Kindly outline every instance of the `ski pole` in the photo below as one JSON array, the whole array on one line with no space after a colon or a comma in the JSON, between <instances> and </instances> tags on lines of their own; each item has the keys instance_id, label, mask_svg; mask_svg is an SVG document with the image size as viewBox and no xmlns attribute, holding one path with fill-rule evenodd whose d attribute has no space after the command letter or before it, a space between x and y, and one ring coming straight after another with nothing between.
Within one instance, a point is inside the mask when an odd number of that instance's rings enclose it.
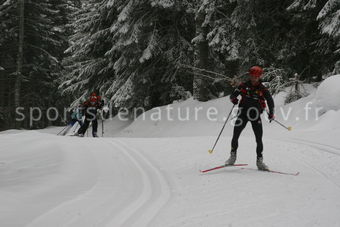
<instances>
[{"instance_id":1,"label":"ski pole","mask_svg":"<svg viewBox=\"0 0 340 227\"><path fill-rule=\"evenodd\" d=\"M60 135L68 126L68 125L64 127L57 135Z\"/></svg>"},{"instance_id":2,"label":"ski pole","mask_svg":"<svg viewBox=\"0 0 340 227\"><path fill-rule=\"evenodd\" d=\"M102 118L102 137L104 137L104 120Z\"/></svg>"},{"instance_id":3,"label":"ski pole","mask_svg":"<svg viewBox=\"0 0 340 227\"><path fill-rule=\"evenodd\" d=\"M287 126L275 119L271 120L275 122L278 124L289 131L292 131L293 128L291 126ZM269 114L269 112L267 111L268 116Z\"/></svg>"},{"instance_id":4,"label":"ski pole","mask_svg":"<svg viewBox=\"0 0 340 227\"><path fill-rule=\"evenodd\" d=\"M292 131L292 127L290 126L288 127L283 124L277 120L276 119L272 120L281 126L289 131Z\"/></svg>"},{"instance_id":5,"label":"ski pole","mask_svg":"<svg viewBox=\"0 0 340 227\"><path fill-rule=\"evenodd\" d=\"M226 120L225 121L223 126L217 138L217 140L216 140L214 145L212 149L207 151L211 154L213 153L216 146L221 136L228 121L235 107L235 106L234 104Z\"/></svg>"}]
</instances>

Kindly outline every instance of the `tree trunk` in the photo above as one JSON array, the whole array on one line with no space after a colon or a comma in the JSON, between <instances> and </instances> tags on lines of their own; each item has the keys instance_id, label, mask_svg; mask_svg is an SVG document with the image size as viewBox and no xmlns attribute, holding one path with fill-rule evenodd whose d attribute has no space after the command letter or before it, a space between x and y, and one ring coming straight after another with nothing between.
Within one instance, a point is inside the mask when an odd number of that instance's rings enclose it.
<instances>
[{"instance_id":1,"label":"tree trunk","mask_svg":"<svg viewBox=\"0 0 340 227\"><path fill-rule=\"evenodd\" d=\"M200 37L196 44L196 67L204 69L209 69L209 47L207 39L208 29L208 27L203 25L205 18L205 13L204 11L202 12L198 12L198 14L196 18L196 36ZM194 75L193 86L193 93L194 99L201 101L207 101L208 99L208 94L207 83L205 79L200 76L196 75L195 77Z\"/></svg>"},{"instance_id":2,"label":"tree trunk","mask_svg":"<svg viewBox=\"0 0 340 227\"><path fill-rule=\"evenodd\" d=\"M18 0L18 6L19 28L18 46L17 63L16 78L14 88L14 107L15 109L19 107L20 106L21 90L21 86L23 77L22 72L23 65L23 61L24 53L23 55L24 35L24 14L25 4L24 0ZM15 120L15 112L13 112L14 122ZM20 126L16 124L16 128Z\"/></svg>"},{"instance_id":3,"label":"tree trunk","mask_svg":"<svg viewBox=\"0 0 340 227\"><path fill-rule=\"evenodd\" d=\"M0 108L4 108L5 106L5 99L6 95L5 93L7 82L5 74L0 72L0 98L1 96L0 103Z\"/></svg>"},{"instance_id":4,"label":"tree trunk","mask_svg":"<svg viewBox=\"0 0 340 227\"><path fill-rule=\"evenodd\" d=\"M18 0L18 4L19 22L19 29L18 46L17 63L16 78L14 92L14 104L15 108L19 107L20 106L20 102L21 86L23 76L22 75L23 59L23 55L24 35L24 3L25 5L24 0Z\"/></svg>"}]
</instances>

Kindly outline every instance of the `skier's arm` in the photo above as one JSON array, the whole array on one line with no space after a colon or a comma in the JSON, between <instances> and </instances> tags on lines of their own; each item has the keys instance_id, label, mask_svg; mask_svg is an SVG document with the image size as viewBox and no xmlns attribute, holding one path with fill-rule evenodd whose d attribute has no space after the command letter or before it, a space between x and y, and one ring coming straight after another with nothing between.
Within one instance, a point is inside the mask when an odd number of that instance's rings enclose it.
<instances>
[{"instance_id":1,"label":"skier's arm","mask_svg":"<svg viewBox=\"0 0 340 227\"><path fill-rule=\"evenodd\" d=\"M88 107L89 107L89 104L87 100L86 102L85 102L79 106L79 111L81 115L85 115Z\"/></svg>"},{"instance_id":2,"label":"skier's arm","mask_svg":"<svg viewBox=\"0 0 340 227\"><path fill-rule=\"evenodd\" d=\"M269 114L272 115L274 115L274 110L275 106L273 98L268 89L265 89L264 94L264 96L267 102L269 110Z\"/></svg>"},{"instance_id":3,"label":"skier's arm","mask_svg":"<svg viewBox=\"0 0 340 227\"><path fill-rule=\"evenodd\" d=\"M236 105L240 102L239 101L237 97L241 94L241 91L243 84L242 84L238 86L233 92L230 96L230 101L235 105Z\"/></svg>"},{"instance_id":4,"label":"skier's arm","mask_svg":"<svg viewBox=\"0 0 340 227\"><path fill-rule=\"evenodd\" d=\"M97 103L97 108L101 110L102 108L103 110L104 104L104 100L101 100L101 101Z\"/></svg>"},{"instance_id":5,"label":"skier's arm","mask_svg":"<svg viewBox=\"0 0 340 227\"><path fill-rule=\"evenodd\" d=\"M81 108L86 109L88 106L89 108L89 101L85 101L81 106Z\"/></svg>"},{"instance_id":6,"label":"skier's arm","mask_svg":"<svg viewBox=\"0 0 340 227\"><path fill-rule=\"evenodd\" d=\"M230 96L231 101L232 100L236 98L240 95L242 86L242 84L240 85L234 90Z\"/></svg>"}]
</instances>

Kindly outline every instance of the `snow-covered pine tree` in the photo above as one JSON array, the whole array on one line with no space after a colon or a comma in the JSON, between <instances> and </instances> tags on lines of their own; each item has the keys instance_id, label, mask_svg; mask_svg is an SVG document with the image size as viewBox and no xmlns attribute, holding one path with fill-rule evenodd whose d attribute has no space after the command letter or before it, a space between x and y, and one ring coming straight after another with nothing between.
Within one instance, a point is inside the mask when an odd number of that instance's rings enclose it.
<instances>
[{"instance_id":1,"label":"snow-covered pine tree","mask_svg":"<svg viewBox=\"0 0 340 227\"><path fill-rule=\"evenodd\" d=\"M332 38L335 43L336 48L335 53L335 55L340 56L340 1L338 0L328 0L319 13L317 17L317 19L320 23L320 28L322 33L326 34ZM339 60L335 63L334 68L334 72L331 73L340 73L340 60Z\"/></svg>"},{"instance_id":2,"label":"snow-covered pine tree","mask_svg":"<svg viewBox=\"0 0 340 227\"><path fill-rule=\"evenodd\" d=\"M272 14L280 11L283 7L278 2L262 4L264 2L254 1L232 1L215 0L207 2L205 6L206 10L206 18L205 23L209 24L211 29L207 35L209 42L210 53L214 70L231 77L238 75L242 76L252 65L265 65L274 64L271 61L273 57L268 55L266 50L273 47L269 42L264 41L267 31L264 31L263 21L268 19L268 14ZM271 41L279 40L279 37L275 37L271 34ZM223 89L232 90L228 86ZM268 8L267 10L264 6Z\"/></svg>"},{"instance_id":3,"label":"snow-covered pine tree","mask_svg":"<svg viewBox=\"0 0 340 227\"><path fill-rule=\"evenodd\" d=\"M72 16L73 19L69 26L73 32L69 44L70 45L66 51L68 57L64 59L65 75L62 80L61 88L63 95L73 97L74 104L78 104L80 100L84 99L91 92L100 90L104 83L114 79L115 75L109 60L105 55L105 54L111 45L110 36L111 38L109 27L116 20L117 14L114 8L110 9L106 6L108 1L89 0L82 3L78 10L75 11Z\"/></svg>"},{"instance_id":4,"label":"snow-covered pine tree","mask_svg":"<svg viewBox=\"0 0 340 227\"><path fill-rule=\"evenodd\" d=\"M207 17L211 28L207 36L209 41L209 46L211 51L211 55L214 60L214 67L218 72L223 73L230 77L238 73L239 71L239 61L241 57L240 54L240 41L237 37L237 32L238 26L236 26L236 19L233 14L237 5L237 1L229 1L218 0L214 1L210 1L210 3Z\"/></svg>"},{"instance_id":5,"label":"snow-covered pine tree","mask_svg":"<svg viewBox=\"0 0 340 227\"><path fill-rule=\"evenodd\" d=\"M328 34L333 37L339 37L340 35L340 2L337 0L328 0L319 13L317 19L320 23L320 27L322 32Z\"/></svg>"},{"instance_id":6,"label":"snow-covered pine tree","mask_svg":"<svg viewBox=\"0 0 340 227\"><path fill-rule=\"evenodd\" d=\"M10 16L10 12L12 12L15 7L14 1L1 0L0 3L0 64L4 70L0 70L0 109L1 129L6 129L9 125L10 113L10 109L13 104L13 95L12 91L13 89L15 76L10 75L9 70L11 66L11 73L13 73L15 65L15 54L9 50L14 50L15 46L11 46L8 44L14 44L9 42L10 40L14 38L15 28L15 21Z\"/></svg>"},{"instance_id":7,"label":"snow-covered pine tree","mask_svg":"<svg viewBox=\"0 0 340 227\"><path fill-rule=\"evenodd\" d=\"M191 64L193 57L193 50L190 42L193 37L193 19L191 15L187 13L188 5L187 1L159 0L150 0L134 1L130 0L128 1L117 1L113 2L111 7L115 7L119 9L119 14L116 23L111 26L112 40L113 45L107 54L110 58L118 57L113 66L115 72L117 76L116 80L108 88L107 94L110 95L117 106L134 107L143 107L150 108L155 106L167 104L172 101L169 96L172 90L179 86L185 86L186 79L180 77L177 71L181 64ZM192 88L186 87L187 90Z\"/></svg>"},{"instance_id":8,"label":"snow-covered pine tree","mask_svg":"<svg viewBox=\"0 0 340 227\"><path fill-rule=\"evenodd\" d=\"M337 17L336 14L337 8L335 7L338 1L332 1L324 0L320 1L312 0L295 0L287 9L292 15L291 23L294 29L290 29L291 39L296 41L292 43L292 48L295 53L293 57L295 59L300 59L296 63L295 69L300 73L302 78L305 79L321 81L323 79L323 75L329 74L333 69L335 64L340 55L335 53L339 47L339 40L334 39L331 34L335 35L337 31L334 33L328 23ZM327 29L330 33L325 32ZM334 6L332 2L336 3Z\"/></svg>"},{"instance_id":9,"label":"snow-covered pine tree","mask_svg":"<svg viewBox=\"0 0 340 227\"><path fill-rule=\"evenodd\" d=\"M209 57L210 53L208 39L208 35L210 28L209 18L211 6L212 1L201 0L197 0L195 6L195 21L196 37L191 41L195 46L195 60L194 65L198 68L208 70L212 65L209 64ZM194 99L201 101L206 101L210 99L209 95L210 92L208 88L208 83L207 79L202 77L198 75L195 75L193 81L193 93Z\"/></svg>"},{"instance_id":10,"label":"snow-covered pine tree","mask_svg":"<svg viewBox=\"0 0 340 227\"><path fill-rule=\"evenodd\" d=\"M174 90L178 90L178 86L185 87L184 91L191 89L187 82L191 78L184 75L182 76L177 72L181 64L191 63L193 58L193 50L190 42L193 37L192 21L191 17L187 17L187 4L182 2L167 0L119 1L107 0L103 1L91 1L89 6L84 8L80 13L74 25L77 29L72 39L72 44L68 51L71 55L69 61L70 73L62 86L64 92L70 92L80 97L93 90L98 90L112 100L116 107L144 107L148 108L169 103L173 100L171 95Z\"/></svg>"},{"instance_id":11,"label":"snow-covered pine tree","mask_svg":"<svg viewBox=\"0 0 340 227\"><path fill-rule=\"evenodd\" d=\"M197 0L195 7L196 36L192 41L195 46L195 53L196 59L195 63L198 68L208 69L227 76L232 77L238 72L238 65L234 63L239 59L238 57L239 46L238 39L235 39L236 29L231 22L231 14L235 6L234 1L213 0L209 1L205 0ZM230 90L230 86L225 81L213 80L208 80L198 75L194 80L194 95L196 92L197 99L204 101L214 98L219 97L221 93Z\"/></svg>"},{"instance_id":12,"label":"snow-covered pine tree","mask_svg":"<svg viewBox=\"0 0 340 227\"><path fill-rule=\"evenodd\" d=\"M236 5L235 1L211 0L212 1L202 0L196 0L194 5L195 19L196 35L192 42L195 46L195 65L197 68L208 69L227 76L232 77L238 72L239 48L239 39L235 39L236 29L231 22L232 13ZM214 98L219 97L221 93L231 91L231 87L224 81L206 79L197 74L194 79L194 95L198 100L205 101Z\"/></svg>"},{"instance_id":13,"label":"snow-covered pine tree","mask_svg":"<svg viewBox=\"0 0 340 227\"><path fill-rule=\"evenodd\" d=\"M0 64L4 66L5 70L1 73L9 87L6 87L8 94L8 102L4 104L6 108L13 106L14 102L14 78L19 78L23 86L16 86L19 96L20 105L24 107L35 106L43 109L55 103L58 85L54 81L60 74L60 62L68 39L67 34L64 29L63 21L67 20L67 12L61 10L68 5L66 0L54 1L49 0L33 1L24 1L24 22L23 26L24 30L23 41L23 51L22 70L20 70L22 75L21 80L17 75L18 46L20 42L18 40L18 30L20 14L18 16L18 6L17 1L9 0L1 1L0 12L0 18L2 29L4 36L1 35L0 50ZM42 121L40 126L45 126L48 122ZM11 119L13 124L14 116L12 111ZM24 125L16 125L27 127L26 121Z\"/></svg>"}]
</instances>

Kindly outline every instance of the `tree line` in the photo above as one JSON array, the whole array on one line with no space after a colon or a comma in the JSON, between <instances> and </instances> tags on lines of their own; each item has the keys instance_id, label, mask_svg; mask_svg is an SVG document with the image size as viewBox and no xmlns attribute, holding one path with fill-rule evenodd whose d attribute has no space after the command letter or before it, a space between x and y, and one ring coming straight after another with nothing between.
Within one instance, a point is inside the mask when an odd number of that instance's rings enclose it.
<instances>
[{"instance_id":1,"label":"tree line","mask_svg":"<svg viewBox=\"0 0 340 227\"><path fill-rule=\"evenodd\" d=\"M215 72L228 78L243 75L251 65L259 65L265 68L270 80L275 81L278 77L287 82L296 73L300 74L300 79L309 82L321 81L324 77L340 71L340 2L336 0L167 0L91 0L84 1L58 0L0 0L0 103L0 120L1 128L26 127L25 122L19 125L14 120L14 108L20 106L37 106L43 109L52 106L60 107L76 105L90 93L96 91L112 102L115 108L123 107L127 108L142 107L148 109L193 96L196 100L205 101L228 94L232 88L224 78L205 72ZM51 123L47 121L43 121L35 127L45 127Z\"/></svg>"}]
</instances>

